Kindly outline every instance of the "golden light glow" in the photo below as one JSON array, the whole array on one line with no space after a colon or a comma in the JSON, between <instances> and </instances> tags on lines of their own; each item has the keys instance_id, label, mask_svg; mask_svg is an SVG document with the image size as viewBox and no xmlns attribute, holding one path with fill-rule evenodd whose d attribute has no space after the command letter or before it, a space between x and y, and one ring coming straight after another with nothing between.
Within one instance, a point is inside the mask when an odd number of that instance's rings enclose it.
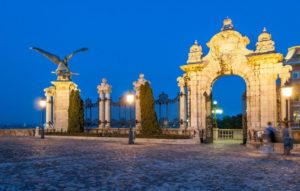
<instances>
[{"instance_id":1,"label":"golden light glow","mask_svg":"<svg viewBox=\"0 0 300 191\"><path fill-rule=\"evenodd\" d=\"M126 96L126 99L127 103L132 104L134 101L134 95L132 93L128 93Z\"/></svg>"},{"instance_id":2,"label":"golden light glow","mask_svg":"<svg viewBox=\"0 0 300 191\"><path fill-rule=\"evenodd\" d=\"M285 97L290 97L292 94L292 87L283 87L282 90L282 95Z\"/></svg>"},{"instance_id":3,"label":"golden light glow","mask_svg":"<svg viewBox=\"0 0 300 191\"><path fill-rule=\"evenodd\" d=\"M216 113L219 114L223 114L223 110L221 109L216 109Z\"/></svg>"},{"instance_id":4,"label":"golden light glow","mask_svg":"<svg viewBox=\"0 0 300 191\"><path fill-rule=\"evenodd\" d=\"M38 103L40 108L45 108L46 106L46 100L41 99L41 101L40 99Z\"/></svg>"},{"instance_id":5,"label":"golden light glow","mask_svg":"<svg viewBox=\"0 0 300 191\"><path fill-rule=\"evenodd\" d=\"M223 114L223 110L221 109L215 109L217 110L212 110L212 114L216 114L214 113L219 114Z\"/></svg>"}]
</instances>

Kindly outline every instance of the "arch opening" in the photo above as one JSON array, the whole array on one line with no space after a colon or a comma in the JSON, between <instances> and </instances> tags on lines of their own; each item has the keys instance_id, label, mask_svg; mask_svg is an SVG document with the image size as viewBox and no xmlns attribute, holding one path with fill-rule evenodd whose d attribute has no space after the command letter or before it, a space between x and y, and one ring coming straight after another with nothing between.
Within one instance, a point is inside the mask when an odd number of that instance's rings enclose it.
<instances>
[{"instance_id":1,"label":"arch opening","mask_svg":"<svg viewBox=\"0 0 300 191\"><path fill-rule=\"evenodd\" d=\"M246 93L247 89L246 86L246 82L241 76L237 75L221 75L214 80L211 85L211 106L209 111L207 111L211 113L211 122L213 138L213 142L232 143L243 143L246 138L245 132L247 132L246 121L247 117L246 112Z\"/></svg>"}]
</instances>

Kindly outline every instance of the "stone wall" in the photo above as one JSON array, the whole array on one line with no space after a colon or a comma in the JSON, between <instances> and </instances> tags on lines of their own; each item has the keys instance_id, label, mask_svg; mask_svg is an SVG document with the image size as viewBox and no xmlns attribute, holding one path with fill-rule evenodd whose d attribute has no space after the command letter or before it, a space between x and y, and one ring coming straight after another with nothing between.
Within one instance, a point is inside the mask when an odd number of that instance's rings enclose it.
<instances>
[{"instance_id":1,"label":"stone wall","mask_svg":"<svg viewBox=\"0 0 300 191\"><path fill-rule=\"evenodd\" d=\"M0 136L35 136L35 129L33 128L31 129L0 129ZM119 134L128 134L129 128L111 128L107 129L89 128L91 129L86 128L85 131L87 133L99 133L99 134L103 133L108 134L106 133ZM194 131L190 130L172 129L163 129L163 134L178 135L189 135L194 138ZM300 130L294 130L292 131L294 142L296 143L300 143ZM56 131L53 129L45 129L45 132L59 132L61 131ZM277 138L280 143L281 139L279 136Z\"/></svg>"},{"instance_id":2,"label":"stone wall","mask_svg":"<svg viewBox=\"0 0 300 191\"><path fill-rule=\"evenodd\" d=\"M105 129L91 128L87 128L86 127L85 132L90 133L104 133L121 134L128 134L129 130L129 128L109 128ZM191 137L194 136L194 131L192 130L173 129L162 129L163 133L163 134L176 135L190 135ZM138 130L134 131L138 134L139 134L139 132Z\"/></svg>"},{"instance_id":3,"label":"stone wall","mask_svg":"<svg viewBox=\"0 0 300 191\"><path fill-rule=\"evenodd\" d=\"M33 129L0 129L0 136L34 136L35 134L35 129L31 128Z\"/></svg>"}]
</instances>

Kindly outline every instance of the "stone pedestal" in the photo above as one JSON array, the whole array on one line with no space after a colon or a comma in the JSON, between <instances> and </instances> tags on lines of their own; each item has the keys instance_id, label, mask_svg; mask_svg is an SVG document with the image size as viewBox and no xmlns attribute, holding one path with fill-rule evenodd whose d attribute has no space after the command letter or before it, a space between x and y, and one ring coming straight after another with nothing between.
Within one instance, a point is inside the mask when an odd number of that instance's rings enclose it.
<instances>
[{"instance_id":1,"label":"stone pedestal","mask_svg":"<svg viewBox=\"0 0 300 191\"><path fill-rule=\"evenodd\" d=\"M53 98L54 107L53 109L54 113L53 120L53 125L56 130L57 131L61 131L66 132L68 128L68 114L69 104L70 94L72 90L78 90L77 86L74 82L70 81L55 81L51 83L54 85L55 90L55 94Z\"/></svg>"}]
</instances>

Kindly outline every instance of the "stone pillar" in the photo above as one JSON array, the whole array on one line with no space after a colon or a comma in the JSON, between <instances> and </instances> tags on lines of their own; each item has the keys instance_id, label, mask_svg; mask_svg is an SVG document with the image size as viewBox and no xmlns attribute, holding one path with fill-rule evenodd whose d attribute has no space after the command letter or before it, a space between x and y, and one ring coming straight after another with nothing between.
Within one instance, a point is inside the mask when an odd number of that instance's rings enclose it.
<instances>
[{"instance_id":1,"label":"stone pillar","mask_svg":"<svg viewBox=\"0 0 300 191\"><path fill-rule=\"evenodd\" d=\"M180 106L180 129L184 130L186 127L186 98L185 87L185 83L184 78L180 77L178 77L177 80L178 81L178 85L180 88L180 98L179 102Z\"/></svg>"},{"instance_id":2,"label":"stone pillar","mask_svg":"<svg viewBox=\"0 0 300 191\"><path fill-rule=\"evenodd\" d=\"M52 97L53 97L55 92L55 88L53 86L49 86L51 87L44 89L45 94L46 98L46 122L45 120L46 124L46 129L49 128L53 127L53 123L52 118L53 118L52 107L53 103L52 102Z\"/></svg>"},{"instance_id":3,"label":"stone pillar","mask_svg":"<svg viewBox=\"0 0 300 191\"><path fill-rule=\"evenodd\" d=\"M259 71L255 70L253 75L249 76L249 77L246 83L247 83L247 93L246 91L247 97L247 106L246 104L247 112L247 127L248 141L252 141L255 137L255 133L256 131L261 129L261 109L260 104L261 106L261 98L260 100L261 95L260 90L261 88L259 76Z\"/></svg>"},{"instance_id":4,"label":"stone pillar","mask_svg":"<svg viewBox=\"0 0 300 191\"><path fill-rule=\"evenodd\" d=\"M198 99L197 84L197 80L193 79L191 79L190 84L190 94L191 100L190 98L191 112L191 123L190 121L191 126L191 130L195 131L199 129L198 119L199 115L198 110Z\"/></svg>"},{"instance_id":5,"label":"stone pillar","mask_svg":"<svg viewBox=\"0 0 300 191\"><path fill-rule=\"evenodd\" d=\"M74 82L70 81L55 81L51 83L53 84L55 89L54 102L54 120L53 124L55 129L58 131L67 131L68 127L68 116L69 102L70 94L72 90L76 90L80 91L77 89L77 85Z\"/></svg>"},{"instance_id":6,"label":"stone pillar","mask_svg":"<svg viewBox=\"0 0 300 191\"><path fill-rule=\"evenodd\" d=\"M111 126L111 114L110 116L111 112L110 103L111 99L110 98L110 89L106 91L105 96L105 120L106 124L105 126L106 128L110 128Z\"/></svg>"},{"instance_id":7,"label":"stone pillar","mask_svg":"<svg viewBox=\"0 0 300 191\"><path fill-rule=\"evenodd\" d=\"M110 100L111 102L110 98L111 90L112 86L108 84L106 79L104 77L102 80L102 84L97 87L99 96L99 128L103 128L105 127L110 128L111 126L110 121L111 123L111 117L110 113L111 111L110 106L111 108Z\"/></svg>"},{"instance_id":8,"label":"stone pillar","mask_svg":"<svg viewBox=\"0 0 300 191\"><path fill-rule=\"evenodd\" d=\"M188 98L187 100L188 108L187 106L188 112L187 110L188 116L188 127L186 128L191 129L191 89L189 83L187 83L187 87L188 89L187 94Z\"/></svg>"},{"instance_id":9,"label":"stone pillar","mask_svg":"<svg viewBox=\"0 0 300 191\"><path fill-rule=\"evenodd\" d=\"M104 121L105 123L105 103L104 105L105 98L104 93L102 91L98 91L99 95L99 123L98 127L101 128L103 128L105 124Z\"/></svg>"},{"instance_id":10,"label":"stone pillar","mask_svg":"<svg viewBox=\"0 0 300 191\"><path fill-rule=\"evenodd\" d=\"M203 90L204 85L203 81L199 80L198 82L198 86L196 87L197 91L197 122L198 126L196 130L196 141L199 141L200 144L202 138L202 141L207 142L207 138L208 136L206 120L207 115L206 106L206 101L205 90Z\"/></svg>"},{"instance_id":11,"label":"stone pillar","mask_svg":"<svg viewBox=\"0 0 300 191\"><path fill-rule=\"evenodd\" d=\"M46 93L46 129L49 128L50 128L52 115L51 108L52 103L50 95L47 95Z\"/></svg>"},{"instance_id":12,"label":"stone pillar","mask_svg":"<svg viewBox=\"0 0 300 191\"><path fill-rule=\"evenodd\" d=\"M135 104L135 112L136 116L135 117L136 121L135 119L136 123L136 129L140 129L141 127L141 115L140 100L140 90L138 89L136 89L136 93Z\"/></svg>"},{"instance_id":13,"label":"stone pillar","mask_svg":"<svg viewBox=\"0 0 300 191\"><path fill-rule=\"evenodd\" d=\"M276 116L277 110L276 103L277 99L276 94L276 79L274 75L272 74L267 74L263 75L262 73L260 80L261 89L260 90L260 112L261 116L260 121L261 122L260 126L260 130L262 130L266 127L268 122L272 122L273 126L276 126L277 120ZM272 68L273 67L269 68L272 69Z\"/></svg>"},{"instance_id":14,"label":"stone pillar","mask_svg":"<svg viewBox=\"0 0 300 191\"><path fill-rule=\"evenodd\" d=\"M144 74L140 74L139 77L138 81L134 81L133 83L135 92L136 92L135 108L135 112L136 116L135 115L136 123L136 130L139 130L141 127L141 116L140 99L140 86L144 84L144 83L148 81L144 79Z\"/></svg>"}]
</instances>

